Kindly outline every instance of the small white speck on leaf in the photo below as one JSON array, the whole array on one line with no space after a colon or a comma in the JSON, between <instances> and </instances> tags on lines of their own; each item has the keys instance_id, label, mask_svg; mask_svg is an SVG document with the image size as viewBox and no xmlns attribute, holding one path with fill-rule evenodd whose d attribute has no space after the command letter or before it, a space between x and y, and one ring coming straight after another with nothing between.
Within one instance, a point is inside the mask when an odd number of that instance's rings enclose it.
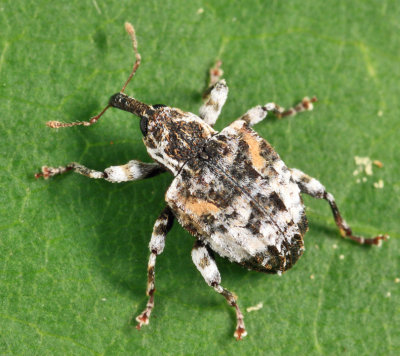
<instances>
[{"instance_id":1,"label":"small white speck on leaf","mask_svg":"<svg viewBox=\"0 0 400 356\"><path fill-rule=\"evenodd\" d=\"M101 301L105 302L107 300L104 296L101 300Z\"/></svg>"},{"instance_id":2,"label":"small white speck on leaf","mask_svg":"<svg viewBox=\"0 0 400 356\"><path fill-rule=\"evenodd\" d=\"M396 277L398 278L395 278L395 281L394 279L395 283L400 283L400 278Z\"/></svg>"},{"instance_id":3,"label":"small white speck on leaf","mask_svg":"<svg viewBox=\"0 0 400 356\"><path fill-rule=\"evenodd\" d=\"M196 13L199 14L200 14L204 13L204 9L203 8L199 8Z\"/></svg>"},{"instance_id":4,"label":"small white speck on leaf","mask_svg":"<svg viewBox=\"0 0 400 356\"><path fill-rule=\"evenodd\" d=\"M337 249L338 248L337 244L333 244L332 247L333 249Z\"/></svg>"},{"instance_id":5,"label":"small white speck on leaf","mask_svg":"<svg viewBox=\"0 0 400 356\"><path fill-rule=\"evenodd\" d=\"M381 110L379 110L377 114L379 116L377 117L382 117L383 115L383 111Z\"/></svg>"},{"instance_id":6,"label":"small white speck on leaf","mask_svg":"<svg viewBox=\"0 0 400 356\"><path fill-rule=\"evenodd\" d=\"M357 175L362 172L365 172L366 175L372 175L372 161L369 157L365 157L355 156L354 158L355 162L358 167L357 168L353 173L353 175Z\"/></svg>"},{"instance_id":7,"label":"small white speck on leaf","mask_svg":"<svg viewBox=\"0 0 400 356\"><path fill-rule=\"evenodd\" d=\"M383 164L381 161L377 160L372 160L368 157L364 157L356 156L354 158L357 167L353 172L353 176L356 176L360 174L364 174L367 175L361 178L356 179L356 183L360 183L362 181L363 183L367 182L367 178L366 176L372 176L373 172L373 166L375 166L379 168L383 168ZM383 188L383 182L384 181L380 180L379 181L373 184L375 188L380 189L378 188Z\"/></svg>"},{"instance_id":8,"label":"small white speck on leaf","mask_svg":"<svg viewBox=\"0 0 400 356\"><path fill-rule=\"evenodd\" d=\"M246 307L246 310L248 313L253 311L257 311L261 309L263 307L263 303L261 302L257 304L258 305L248 307L247 309Z\"/></svg>"},{"instance_id":9,"label":"small white speck on leaf","mask_svg":"<svg viewBox=\"0 0 400 356\"><path fill-rule=\"evenodd\" d=\"M391 296L391 292L387 292L385 296L388 298L392 297Z\"/></svg>"},{"instance_id":10,"label":"small white speck on leaf","mask_svg":"<svg viewBox=\"0 0 400 356\"><path fill-rule=\"evenodd\" d=\"M313 274L311 274L310 277L311 280L314 280L315 279L315 275Z\"/></svg>"},{"instance_id":11,"label":"small white speck on leaf","mask_svg":"<svg viewBox=\"0 0 400 356\"><path fill-rule=\"evenodd\" d=\"M379 181L374 183L373 184L374 188L378 189L382 189L384 187L384 183L382 179L379 179Z\"/></svg>"},{"instance_id":12,"label":"small white speck on leaf","mask_svg":"<svg viewBox=\"0 0 400 356\"><path fill-rule=\"evenodd\" d=\"M344 260L345 257L342 253L339 257L340 260Z\"/></svg>"}]
</instances>

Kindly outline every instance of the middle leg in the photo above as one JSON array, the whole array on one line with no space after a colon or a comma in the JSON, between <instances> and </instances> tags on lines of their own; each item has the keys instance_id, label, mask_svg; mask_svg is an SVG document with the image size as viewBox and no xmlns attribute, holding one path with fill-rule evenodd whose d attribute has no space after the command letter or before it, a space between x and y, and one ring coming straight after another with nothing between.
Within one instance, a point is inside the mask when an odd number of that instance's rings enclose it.
<instances>
[{"instance_id":1,"label":"middle leg","mask_svg":"<svg viewBox=\"0 0 400 356\"><path fill-rule=\"evenodd\" d=\"M311 98L305 97L301 102L292 108L286 110L278 105L274 103L268 103L263 106L259 105L248 110L244 115L239 118L239 120L243 120L247 122L250 127L260 122L266 117L268 112L272 112L279 118L296 115L298 113L305 111L309 111L313 110L313 103L317 101L316 97Z\"/></svg>"}]
</instances>

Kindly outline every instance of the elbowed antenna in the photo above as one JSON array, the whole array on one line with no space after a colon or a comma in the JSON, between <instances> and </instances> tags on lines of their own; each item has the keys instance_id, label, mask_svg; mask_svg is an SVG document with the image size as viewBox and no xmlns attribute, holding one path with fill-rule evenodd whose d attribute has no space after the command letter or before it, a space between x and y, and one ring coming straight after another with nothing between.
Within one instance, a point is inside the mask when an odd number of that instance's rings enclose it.
<instances>
[{"instance_id":1,"label":"elbowed antenna","mask_svg":"<svg viewBox=\"0 0 400 356\"><path fill-rule=\"evenodd\" d=\"M126 21L125 25L125 29L128 33L131 38L132 45L135 55L135 59L136 59L131 72L120 92L124 97L125 95L121 93L123 93L127 86L139 67L141 62L141 57L137 49L137 41L135 32L134 28L132 24ZM57 121L49 121L45 124L49 127L54 128L69 127L81 125L85 126L89 126L97 122L102 115L112 106L119 107L111 104L111 100L119 94L115 94L110 100L109 104L97 115L93 117L88 121L82 121L71 123L65 123Z\"/></svg>"}]
</instances>

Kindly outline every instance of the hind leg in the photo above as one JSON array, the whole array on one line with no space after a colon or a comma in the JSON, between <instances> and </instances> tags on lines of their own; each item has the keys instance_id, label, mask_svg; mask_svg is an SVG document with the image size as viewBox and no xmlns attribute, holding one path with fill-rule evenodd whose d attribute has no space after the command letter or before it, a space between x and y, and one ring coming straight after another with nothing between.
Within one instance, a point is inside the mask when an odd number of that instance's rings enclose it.
<instances>
[{"instance_id":1,"label":"hind leg","mask_svg":"<svg viewBox=\"0 0 400 356\"><path fill-rule=\"evenodd\" d=\"M208 285L214 288L214 290L224 296L228 303L230 305L235 308L237 321L237 324L234 335L238 341L247 335L244 323L244 317L237 303L236 298L230 291L221 286L221 276L215 261L207 247L200 241L197 240L192 250L192 259L197 268L200 272Z\"/></svg>"},{"instance_id":2,"label":"hind leg","mask_svg":"<svg viewBox=\"0 0 400 356\"><path fill-rule=\"evenodd\" d=\"M342 237L350 239L360 244L375 245L380 245L382 241L387 239L389 237L386 235L379 235L373 238L366 238L361 236L357 236L353 235L352 229L350 227L342 217L337 206L334 198L332 194L326 191L325 187L317 180L309 176L297 169L291 169L292 177L299 187L302 193L305 193L315 198L321 199L325 199L330 205L334 218L335 222L339 229L340 233Z\"/></svg>"}]
</instances>

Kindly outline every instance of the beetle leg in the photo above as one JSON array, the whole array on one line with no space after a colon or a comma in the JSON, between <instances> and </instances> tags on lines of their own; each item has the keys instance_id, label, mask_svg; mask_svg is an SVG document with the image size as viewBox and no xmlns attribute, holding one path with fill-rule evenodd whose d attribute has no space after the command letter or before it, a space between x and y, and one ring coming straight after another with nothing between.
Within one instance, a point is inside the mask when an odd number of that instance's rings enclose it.
<instances>
[{"instance_id":1,"label":"beetle leg","mask_svg":"<svg viewBox=\"0 0 400 356\"><path fill-rule=\"evenodd\" d=\"M296 105L288 110L284 110L283 108L280 108L281 110L275 114L279 118L281 118L289 116L293 116L297 114L298 113L305 111L312 111L313 109L313 104L318 100L315 96L310 99L309 97L304 97L301 102Z\"/></svg>"},{"instance_id":2,"label":"beetle leg","mask_svg":"<svg viewBox=\"0 0 400 356\"><path fill-rule=\"evenodd\" d=\"M154 306L155 278L155 269L156 257L164 251L166 235L172 227L174 216L169 207L166 207L162 212L154 224L153 231L149 245L149 248L151 252L148 263L148 278L146 294L150 297L145 309L140 315L136 317L137 325L137 329L140 329L142 325L148 325L150 315Z\"/></svg>"},{"instance_id":3,"label":"beetle leg","mask_svg":"<svg viewBox=\"0 0 400 356\"><path fill-rule=\"evenodd\" d=\"M245 328L243 315L238 306L236 301L237 297L231 292L220 285L221 279L220 273L214 259L211 254L211 251L200 241L196 241L191 253L193 262L202 275L208 285L214 288L215 291L223 295L227 301L229 305L235 308L237 320L237 325L234 333L234 337L239 340L246 336L247 332Z\"/></svg>"},{"instance_id":4,"label":"beetle leg","mask_svg":"<svg viewBox=\"0 0 400 356\"><path fill-rule=\"evenodd\" d=\"M338 226L341 236L345 238L348 238L360 244L375 245L380 245L383 239L385 240L390 236L386 235L379 235L373 238L365 238L361 236L354 236L350 227L342 217L339 211L334 198L333 195L326 191L325 187L317 180L309 176L297 169L291 169L292 177L299 187L302 193L305 193L315 198L327 200L331 207L336 224Z\"/></svg>"},{"instance_id":5,"label":"beetle leg","mask_svg":"<svg viewBox=\"0 0 400 356\"><path fill-rule=\"evenodd\" d=\"M110 182L115 183L138 180L152 177L166 171L165 168L156 163L146 163L135 160L131 160L127 164L119 166L112 166L105 169L104 172L93 170L75 162L70 163L66 166L54 167L43 166L40 173L35 174L36 178L42 177L47 179L55 175L61 174L71 170L75 171L75 172L86 176L90 178L99 179L104 179Z\"/></svg>"},{"instance_id":6,"label":"beetle leg","mask_svg":"<svg viewBox=\"0 0 400 356\"><path fill-rule=\"evenodd\" d=\"M223 73L220 67L221 63L219 60L214 67L210 71L210 80L208 89L204 92L203 96L204 104L200 107L199 111L199 115L205 122L211 126L214 125L218 117L227 98L228 92L228 88L224 79L219 79Z\"/></svg>"},{"instance_id":7,"label":"beetle leg","mask_svg":"<svg viewBox=\"0 0 400 356\"><path fill-rule=\"evenodd\" d=\"M279 118L296 115L298 113L304 111L309 111L313 110L313 103L317 101L316 97L311 98L305 97L301 102L292 108L286 110L278 105L274 103L268 103L263 106L257 106L252 108L245 113L239 120L243 120L247 122L251 126L255 125L261 121L266 117L268 112L273 112Z\"/></svg>"}]
</instances>

